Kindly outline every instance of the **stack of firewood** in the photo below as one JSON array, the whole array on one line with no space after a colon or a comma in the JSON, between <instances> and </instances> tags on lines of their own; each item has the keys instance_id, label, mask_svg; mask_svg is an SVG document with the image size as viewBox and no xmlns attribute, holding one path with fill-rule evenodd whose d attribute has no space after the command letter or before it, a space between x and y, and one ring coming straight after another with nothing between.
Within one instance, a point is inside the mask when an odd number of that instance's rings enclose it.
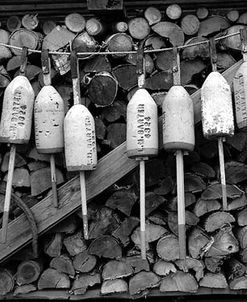
<instances>
[{"instance_id":1,"label":"stack of firewood","mask_svg":"<svg viewBox=\"0 0 247 302\"><path fill-rule=\"evenodd\" d=\"M81 230L82 224L80 213L70 217L40 239L39 246L40 254L36 259L29 249L22 251L2 266L0 273L0 296L10 292L16 295L44 289L67 289L71 295L83 295L90 288L99 288L102 295L125 292L134 297L146 294L152 288L157 288L164 293L173 291L197 292L198 287L241 289L247 289L247 246L245 238L247 222L247 204L246 193L247 167L244 163L247 157L247 135L243 132L238 133L225 144L228 210L222 211L221 194L216 143L203 139L198 125L196 150L185 158L186 223L187 229L187 256L186 265L179 259L175 165L174 156L161 151L158 158L147 163L146 198L146 237L147 259L143 261L140 256L138 178L136 171L89 204L89 240L85 241ZM60 53L52 54L52 83L63 97L67 110L72 104L72 91L69 67L69 56L60 52L69 52L72 48L81 53L80 68L82 95L95 118L99 158L125 141L126 105L137 87L136 62L136 49L139 42L145 40L145 50L158 50L166 47L187 45L205 41L210 37L238 32L247 23L246 14L239 15L237 10L232 10L223 16L219 15L212 16L207 9L201 8L191 14L182 11L178 5L171 5L163 12L150 6L138 16L130 19L117 20L113 25L97 18L86 19L78 14L67 15L63 23L39 22L37 15L9 18L0 30L0 42L14 46L26 45L31 49L47 48ZM30 207L50 193L51 186L50 179L49 156L37 153L33 138L28 146L18 148L13 181L14 192ZM145 53L146 79L145 87L149 90L160 109L163 98L172 84L172 51ZM209 53L207 44L198 44L181 49L181 82L192 93L200 87L209 71ZM20 49L0 46L0 93L2 99L4 90L10 81L17 73L20 63ZM218 70L223 71L232 66L241 56L240 36L236 35L218 41ZM40 64L40 54L31 53L27 70L27 75L37 95L44 84ZM9 153L5 146L1 150L1 172L0 211L3 211L4 190L7 177ZM66 172L63 155L61 153L56 161L57 167L57 183L62 184L74 175ZM12 204L10 219L20 215L19 208ZM103 51L112 52L104 55L97 54Z\"/></svg>"}]
</instances>

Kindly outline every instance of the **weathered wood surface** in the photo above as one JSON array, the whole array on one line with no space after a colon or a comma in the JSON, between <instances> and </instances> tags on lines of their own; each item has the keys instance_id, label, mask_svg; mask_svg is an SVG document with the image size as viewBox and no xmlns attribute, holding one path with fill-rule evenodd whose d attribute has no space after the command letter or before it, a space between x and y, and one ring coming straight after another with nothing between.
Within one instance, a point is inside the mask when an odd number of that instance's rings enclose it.
<instances>
[{"instance_id":1,"label":"weathered wood surface","mask_svg":"<svg viewBox=\"0 0 247 302\"><path fill-rule=\"evenodd\" d=\"M31 208L37 222L39 234L43 233L52 227L60 221L75 211L80 207L80 194L79 177L75 177L60 188L59 187L58 194L60 208L56 209L53 207L51 194ZM86 180L87 192L88 200L96 196L110 186L137 166L137 161L128 159L125 153L126 145L124 143L108 154L98 162L97 169L89 174ZM31 233L29 229L29 225L24 215L21 215L10 223L8 229L8 239L6 244L0 244L0 261L2 261L8 257L17 250L26 244L31 240Z\"/></svg>"}]
</instances>

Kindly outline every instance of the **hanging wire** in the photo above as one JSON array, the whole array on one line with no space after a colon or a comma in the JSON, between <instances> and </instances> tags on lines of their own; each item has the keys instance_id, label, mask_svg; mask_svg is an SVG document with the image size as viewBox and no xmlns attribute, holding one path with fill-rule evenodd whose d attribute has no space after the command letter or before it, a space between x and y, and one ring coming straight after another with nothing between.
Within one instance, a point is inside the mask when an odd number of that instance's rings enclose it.
<instances>
[{"instance_id":1,"label":"hanging wire","mask_svg":"<svg viewBox=\"0 0 247 302\"><path fill-rule=\"evenodd\" d=\"M138 51L134 50L132 51L113 51L115 52L110 51L90 52L78 52L77 54L78 56L93 55L97 54L98 55L102 55L127 54L134 54ZM202 41L185 45L176 47L179 49L184 49L190 47L196 46L209 43L209 40L204 40L206 41ZM168 47L170 48L165 48L149 50L144 50L144 53L156 53L160 52L169 51L173 49L173 47ZM229 37L235 36L240 34L240 32L239 31L234 33L215 38L215 42ZM49 54L54 55L70 55L70 52L54 51L49 51ZM20 47L7 44L3 43L0 42L0 46L4 46L11 49L22 50L22 48ZM32 49L28 49L29 54L30 53L41 53L41 51L39 50Z\"/></svg>"}]
</instances>

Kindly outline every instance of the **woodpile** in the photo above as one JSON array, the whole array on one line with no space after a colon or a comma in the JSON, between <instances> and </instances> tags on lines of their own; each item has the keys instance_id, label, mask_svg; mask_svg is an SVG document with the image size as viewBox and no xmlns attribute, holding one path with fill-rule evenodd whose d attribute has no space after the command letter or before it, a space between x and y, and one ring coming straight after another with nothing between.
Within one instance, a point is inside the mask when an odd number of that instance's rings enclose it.
<instances>
[{"instance_id":1,"label":"woodpile","mask_svg":"<svg viewBox=\"0 0 247 302\"><path fill-rule=\"evenodd\" d=\"M184 263L179 258L175 161L173 155L160 150L158 157L147 163L146 182L146 260L141 260L140 247L138 172L134 171L88 204L89 240L83 238L81 211L75 213L40 238L38 257L32 253L31 247L21 251L4 263L0 272L0 295L13 294L18 296L48 289L64 289L71 295L83 295L92 289L98 289L101 295L124 293L135 298L145 296L155 288L161 293L178 292L196 293L200 287L236 290L247 289L247 207L246 188L247 173L246 132L240 130L224 144L226 163L227 199L228 205L226 210L222 211L222 196L216 142L203 139L201 125L196 125L196 150L184 157L185 169L187 257ZM95 117L98 158L102 157L126 140L126 105L137 88L137 60L135 52L139 43L145 40L146 89L151 93L161 114L162 100L173 83L172 56L170 51L152 52L167 47L188 46L181 50L181 83L191 93L200 88L211 70L208 46L205 42L212 36L220 38L226 34L235 33L246 26L246 17L234 9L222 15L213 15L206 8L200 7L193 13L184 13L179 5L169 5L163 12L154 7L148 7L138 16L116 20L110 24L99 18L87 18L77 13L67 15L62 22L40 22L36 14L29 14L21 17L11 16L0 30L0 43L20 47L25 46L34 50L48 49L57 53L51 55L52 63L51 82L63 98L66 111L72 106L73 101L69 55L61 53L75 50L80 53L80 84L83 101ZM34 133L28 146L18 146L13 177L13 192L30 208L51 194L49 155L38 153L34 143ZM18 74L20 49L0 44L0 99L11 80ZM217 43L218 57L218 68L221 72L231 67L241 56L241 45L239 35L220 39ZM36 96L43 86L40 53L28 53L27 76L33 86ZM8 172L9 150L2 143L0 157L0 212L3 212L4 192ZM63 152L56 155L56 172L58 187L76 175L66 170ZM10 220L15 219L21 212L15 203L11 203Z\"/></svg>"}]
</instances>

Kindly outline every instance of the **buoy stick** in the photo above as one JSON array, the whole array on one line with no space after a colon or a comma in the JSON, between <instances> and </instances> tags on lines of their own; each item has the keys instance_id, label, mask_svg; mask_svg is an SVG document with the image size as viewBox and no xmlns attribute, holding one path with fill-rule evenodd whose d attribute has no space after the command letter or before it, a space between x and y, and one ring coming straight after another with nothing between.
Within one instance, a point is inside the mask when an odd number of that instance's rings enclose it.
<instances>
[{"instance_id":1,"label":"buoy stick","mask_svg":"<svg viewBox=\"0 0 247 302\"><path fill-rule=\"evenodd\" d=\"M142 259L146 259L146 253L145 226L145 162L142 158L139 163L139 165L140 171L139 169L140 177L140 226L141 244L141 255Z\"/></svg>"},{"instance_id":2,"label":"buoy stick","mask_svg":"<svg viewBox=\"0 0 247 302\"><path fill-rule=\"evenodd\" d=\"M220 172L221 182L222 190L222 194L223 210L226 211L228 206L227 203L227 197L226 186L225 171L224 154L223 141L224 139L220 137L218 140L218 150L219 154Z\"/></svg>"},{"instance_id":3,"label":"buoy stick","mask_svg":"<svg viewBox=\"0 0 247 302\"><path fill-rule=\"evenodd\" d=\"M224 211L226 211L228 206L227 205L226 183L225 176L225 171L224 156L224 152L223 143L224 139L223 137L219 137L218 140L218 150L219 156L220 176L221 180L222 198L222 207ZM212 71L217 71L217 55L216 50L215 39L213 38L212 37L209 41L210 45L209 46L210 50L210 54L212 69Z\"/></svg>"},{"instance_id":4,"label":"buoy stick","mask_svg":"<svg viewBox=\"0 0 247 302\"><path fill-rule=\"evenodd\" d=\"M53 154L50 154L50 163L51 177L52 189L53 199L53 203L54 207L58 208L58 203L57 188L56 171L55 163L55 159Z\"/></svg>"},{"instance_id":5,"label":"buoy stick","mask_svg":"<svg viewBox=\"0 0 247 302\"><path fill-rule=\"evenodd\" d=\"M84 237L87 241L88 239L88 225L87 208L86 191L85 173L84 171L80 171L80 183L81 199L82 211L83 227Z\"/></svg>"},{"instance_id":6,"label":"buoy stick","mask_svg":"<svg viewBox=\"0 0 247 302\"><path fill-rule=\"evenodd\" d=\"M177 149L176 154L176 166L177 188L177 198L178 202L177 206L178 210L178 225L179 247L179 258L181 259L185 259L186 257L186 238L185 217L185 205L184 184L184 170L183 155L183 151Z\"/></svg>"},{"instance_id":7,"label":"buoy stick","mask_svg":"<svg viewBox=\"0 0 247 302\"><path fill-rule=\"evenodd\" d=\"M7 237L7 231L9 214L11 198L12 187L13 177L14 168L15 164L16 147L13 143L13 145L11 145L9 161L8 169L7 182L5 198L4 203L4 208L2 224L2 243L6 243Z\"/></svg>"}]
</instances>

